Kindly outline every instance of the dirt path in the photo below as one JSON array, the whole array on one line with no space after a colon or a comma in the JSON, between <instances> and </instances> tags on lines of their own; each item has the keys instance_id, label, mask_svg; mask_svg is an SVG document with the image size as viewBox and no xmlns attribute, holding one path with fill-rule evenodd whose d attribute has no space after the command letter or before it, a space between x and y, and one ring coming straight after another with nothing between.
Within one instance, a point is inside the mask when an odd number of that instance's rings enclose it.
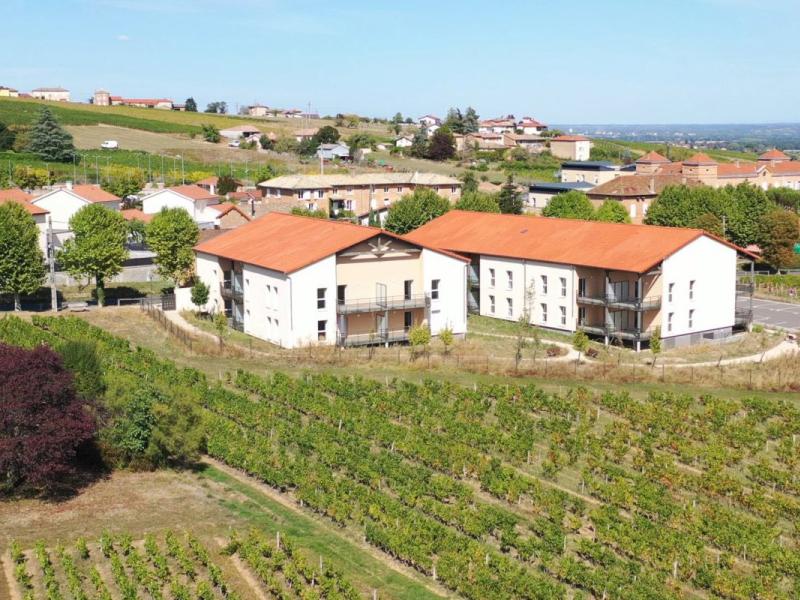
<instances>
[{"instance_id":1,"label":"dirt path","mask_svg":"<svg viewBox=\"0 0 800 600\"><path fill-rule=\"evenodd\" d=\"M241 579L249 586L251 592L256 596L257 600L270 600L258 581L246 565L242 561L239 557L234 554L228 557L228 558ZM220 548L224 547L225 541L219 537L214 539Z\"/></svg>"},{"instance_id":2,"label":"dirt path","mask_svg":"<svg viewBox=\"0 0 800 600\"><path fill-rule=\"evenodd\" d=\"M10 550L7 550L0 558L3 566L2 573L5 583L5 588L8 593L0 593L0 598L9 598L9 600L21 600L21 595L14 576L13 567L13 562L11 558ZM2 589L2 581L0 581L0 592Z\"/></svg>"},{"instance_id":3,"label":"dirt path","mask_svg":"<svg viewBox=\"0 0 800 600\"><path fill-rule=\"evenodd\" d=\"M315 518L300 508L290 499L276 491L266 484L211 457L204 456L201 460L242 483L257 490L269 498L294 512L307 518L313 518L315 523L328 532L344 538L349 542L383 564L388 568L425 586L431 593L443 597L453 597L448 590L425 577L420 575L417 571L388 556L366 542L344 532L340 528L336 528L321 519Z\"/></svg>"}]
</instances>

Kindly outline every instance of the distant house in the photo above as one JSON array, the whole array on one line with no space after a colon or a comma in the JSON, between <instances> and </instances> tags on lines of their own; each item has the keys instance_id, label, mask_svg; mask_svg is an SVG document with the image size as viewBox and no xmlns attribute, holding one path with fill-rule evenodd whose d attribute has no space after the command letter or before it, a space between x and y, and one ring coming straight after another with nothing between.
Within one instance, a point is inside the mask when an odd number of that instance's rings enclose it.
<instances>
[{"instance_id":1,"label":"distant house","mask_svg":"<svg viewBox=\"0 0 800 600\"><path fill-rule=\"evenodd\" d=\"M527 135L539 135L548 129L548 126L530 117L525 117L517 123L517 128Z\"/></svg>"},{"instance_id":2,"label":"distant house","mask_svg":"<svg viewBox=\"0 0 800 600\"><path fill-rule=\"evenodd\" d=\"M442 122L440 118L430 114L421 117L417 120L419 125L426 128L432 126L440 126Z\"/></svg>"},{"instance_id":3,"label":"distant house","mask_svg":"<svg viewBox=\"0 0 800 600\"><path fill-rule=\"evenodd\" d=\"M37 88L31 91L31 96L36 99L52 101L59 101L70 102L70 91L61 87L44 87L42 88Z\"/></svg>"},{"instance_id":4,"label":"distant house","mask_svg":"<svg viewBox=\"0 0 800 600\"><path fill-rule=\"evenodd\" d=\"M550 146L551 153L556 157L568 160L579 161L589 161L592 144L590 139L581 135L561 135L551 139Z\"/></svg>"},{"instance_id":5,"label":"distant house","mask_svg":"<svg viewBox=\"0 0 800 600\"><path fill-rule=\"evenodd\" d=\"M103 89L95 90L93 97L92 102L95 106L111 106L111 95L109 91Z\"/></svg>"},{"instance_id":6,"label":"distant house","mask_svg":"<svg viewBox=\"0 0 800 600\"><path fill-rule=\"evenodd\" d=\"M211 193L206 189L197 185L183 185L161 189L143 198L142 203L142 209L145 214L154 214L159 212L164 208L182 208L187 211L201 229L207 229L219 227L220 211L212 207L218 204L220 200L218 196Z\"/></svg>"},{"instance_id":7,"label":"distant house","mask_svg":"<svg viewBox=\"0 0 800 600\"><path fill-rule=\"evenodd\" d=\"M317 128L306 128L304 129L299 129L293 132L292 135L298 143L311 139L317 134L318 130Z\"/></svg>"},{"instance_id":8,"label":"distant house","mask_svg":"<svg viewBox=\"0 0 800 600\"><path fill-rule=\"evenodd\" d=\"M286 118L295 118L299 119L302 118L303 111L296 109L288 109L290 110L285 110L278 112L279 116Z\"/></svg>"},{"instance_id":9,"label":"distant house","mask_svg":"<svg viewBox=\"0 0 800 600\"><path fill-rule=\"evenodd\" d=\"M4 86L0 86L0 97L19 97L19 93L16 89Z\"/></svg>"},{"instance_id":10,"label":"distant house","mask_svg":"<svg viewBox=\"0 0 800 600\"><path fill-rule=\"evenodd\" d=\"M210 209L216 211L218 214L214 225L215 229L233 229L242 225L250 221L250 217L236 205L229 203L223 203L209 206Z\"/></svg>"},{"instance_id":11,"label":"distant house","mask_svg":"<svg viewBox=\"0 0 800 600\"><path fill-rule=\"evenodd\" d=\"M606 200L614 200L619 201L628 213L633 223L641 223L646 215L650 205L667 186L676 185L685 185L694 186L701 185L702 182L696 179L689 179L679 174L656 174L652 175L628 175L611 179L589 191L588 195L594 206L600 206Z\"/></svg>"},{"instance_id":12,"label":"distant house","mask_svg":"<svg viewBox=\"0 0 800 600\"><path fill-rule=\"evenodd\" d=\"M218 187L219 177L215 176L211 176L198 181L194 184L208 191L212 195L218 195ZM242 183L236 179L235 182L237 191L242 188Z\"/></svg>"},{"instance_id":13,"label":"distant house","mask_svg":"<svg viewBox=\"0 0 800 600\"><path fill-rule=\"evenodd\" d=\"M503 136L503 141L505 146L510 148L519 147L524 149L531 153L540 153L546 149L546 140L539 135L527 134L505 133Z\"/></svg>"},{"instance_id":14,"label":"distant house","mask_svg":"<svg viewBox=\"0 0 800 600\"><path fill-rule=\"evenodd\" d=\"M560 180L565 183L582 182L586 182L595 185L600 185L621 176L635 173L635 167L631 165L627 166L616 165L606 161L567 161L562 164L560 172Z\"/></svg>"},{"instance_id":15,"label":"distant house","mask_svg":"<svg viewBox=\"0 0 800 600\"><path fill-rule=\"evenodd\" d=\"M342 159L346 159L350 158L350 149L348 145L342 142L338 142L332 143L321 144L317 150L317 157L325 160Z\"/></svg>"},{"instance_id":16,"label":"distant house","mask_svg":"<svg viewBox=\"0 0 800 600\"><path fill-rule=\"evenodd\" d=\"M11 188L9 189L0 189L0 204L8 202L14 202L20 204L33 218L39 232L39 247L45 255L47 251L47 219L49 212L45 209L31 203L33 196L18 188Z\"/></svg>"},{"instance_id":17,"label":"distant house","mask_svg":"<svg viewBox=\"0 0 800 600\"><path fill-rule=\"evenodd\" d=\"M395 146L399 148L407 148L413 146L413 136L409 135L405 135L396 139Z\"/></svg>"},{"instance_id":18,"label":"distant house","mask_svg":"<svg viewBox=\"0 0 800 600\"><path fill-rule=\"evenodd\" d=\"M516 122L512 115L507 116L509 117L483 120L479 122L479 133L495 133L499 134L508 133L514 133L516 130Z\"/></svg>"},{"instance_id":19,"label":"distant house","mask_svg":"<svg viewBox=\"0 0 800 600\"><path fill-rule=\"evenodd\" d=\"M480 150L487 150L500 149L505 148L503 134L491 132L475 132L467 134L464 139L464 145L468 148L476 148Z\"/></svg>"},{"instance_id":20,"label":"distant house","mask_svg":"<svg viewBox=\"0 0 800 600\"><path fill-rule=\"evenodd\" d=\"M247 107L247 114L252 117L265 117L270 114L270 110L268 107L258 104Z\"/></svg>"},{"instance_id":21,"label":"distant house","mask_svg":"<svg viewBox=\"0 0 800 600\"><path fill-rule=\"evenodd\" d=\"M233 140L242 138L243 137L247 139L252 137L261 135L261 131L256 127L252 125L242 125L224 129L219 132L222 137Z\"/></svg>"},{"instance_id":22,"label":"distant house","mask_svg":"<svg viewBox=\"0 0 800 600\"><path fill-rule=\"evenodd\" d=\"M439 130L441 126L439 125L434 124L432 125L426 126L424 130L427 137L430 138Z\"/></svg>"},{"instance_id":23,"label":"distant house","mask_svg":"<svg viewBox=\"0 0 800 600\"><path fill-rule=\"evenodd\" d=\"M66 240L72 237L69 221L80 209L94 203L100 203L112 210L120 210L120 198L103 190L99 186L91 185L73 185L69 183L64 187L50 191L30 200L32 204L49 212L54 235L54 244L56 248L61 247Z\"/></svg>"},{"instance_id":24,"label":"distant house","mask_svg":"<svg viewBox=\"0 0 800 600\"><path fill-rule=\"evenodd\" d=\"M172 110L174 106L172 99L162 98L126 98L119 96L109 96L109 101L112 106L128 106L140 108L152 108L164 110Z\"/></svg>"},{"instance_id":25,"label":"distant house","mask_svg":"<svg viewBox=\"0 0 800 600\"><path fill-rule=\"evenodd\" d=\"M537 182L530 185L528 191L527 206L535 212L539 212L548 205L551 199L555 196L559 194L574 190L580 191L586 193L593 189L593 185L589 183L579 182L566 183L560 182L553 183L547 182Z\"/></svg>"}]
</instances>

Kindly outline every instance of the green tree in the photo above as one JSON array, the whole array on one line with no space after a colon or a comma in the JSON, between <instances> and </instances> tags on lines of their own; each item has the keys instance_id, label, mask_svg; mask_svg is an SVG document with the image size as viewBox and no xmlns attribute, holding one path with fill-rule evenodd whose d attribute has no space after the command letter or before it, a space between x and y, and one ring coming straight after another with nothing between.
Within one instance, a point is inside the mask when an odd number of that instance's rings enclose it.
<instances>
[{"instance_id":1,"label":"green tree","mask_svg":"<svg viewBox=\"0 0 800 600\"><path fill-rule=\"evenodd\" d=\"M87 340L80 340L76 341L67 341L56 349L62 358L64 367L73 373L75 390L78 396L89 402L96 402L102 398L106 390L106 385L102 365L97 355L97 348L94 342Z\"/></svg>"},{"instance_id":2,"label":"green tree","mask_svg":"<svg viewBox=\"0 0 800 600\"><path fill-rule=\"evenodd\" d=\"M761 224L766 214L772 210L775 206L764 191L760 188L748 183L743 183L734 187L728 186L722 189L721 193L728 197L723 200L724 205L728 208L728 218L726 236L735 243L741 246L746 246L750 244L762 244L764 240L763 235L764 231Z\"/></svg>"},{"instance_id":3,"label":"green tree","mask_svg":"<svg viewBox=\"0 0 800 600\"><path fill-rule=\"evenodd\" d=\"M201 124L202 135L205 141L212 143L217 143L221 140L221 136L219 131L217 127L211 124Z\"/></svg>"},{"instance_id":4,"label":"green tree","mask_svg":"<svg viewBox=\"0 0 800 600\"><path fill-rule=\"evenodd\" d=\"M415 133L412 140L412 144L409 149L409 154L414 157L421 158L427 157L428 151L428 137L424 128L420 127Z\"/></svg>"},{"instance_id":5,"label":"green tree","mask_svg":"<svg viewBox=\"0 0 800 600\"><path fill-rule=\"evenodd\" d=\"M479 117L475 109L470 106L468 106L464 113L463 122L463 133L465 134L477 132L479 129Z\"/></svg>"},{"instance_id":6,"label":"green tree","mask_svg":"<svg viewBox=\"0 0 800 600\"><path fill-rule=\"evenodd\" d=\"M182 286L193 275L195 258L193 248L197 244L199 237L199 230L197 225L190 215L183 208L163 208L152 220L147 227L147 238L149 247L156 254L155 261L160 275L175 282L178 286Z\"/></svg>"},{"instance_id":7,"label":"green tree","mask_svg":"<svg viewBox=\"0 0 800 600\"><path fill-rule=\"evenodd\" d=\"M707 232L720 237L724 235L722 219L716 215L710 212L708 213L704 213L696 218L691 227L702 229Z\"/></svg>"},{"instance_id":8,"label":"green tree","mask_svg":"<svg viewBox=\"0 0 800 600\"><path fill-rule=\"evenodd\" d=\"M7 127L5 123L0 122L0 151L10 150L13 148L16 137L15 132Z\"/></svg>"},{"instance_id":9,"label":"green tree","mask_svg":"<svg viewBox=\"0 0 800 600\"><path fill-rule=\"evenodd\" d=\"M41 111L38 119L30 131L28 150L43 160L57 162L71 162L77 157L72 136L62 128L48 107L44 107Z\"/></svg>"},{"instance_id":10,"label":"green tree","mask_svg":"<svg viewBox=\"0 0 800 600\"><path fill-rule=\"evenodd\" d=\"M461 210L479 212L497 213L501 212L499 204L496 195L480 192L462 192L462 197L455 203L454 209Z\"/></svg>"},{"instance_id":11,"label":"green tree","mask_svg":"<svg viewBox=\"0 0 800 600\"><path fill-rule=\"evenodd\" d=\"M450 129L453 133L462 134L464 133L464 118L459 108L450 108L444 122L444 126Z\"/></svg>"},{"instance_id":12,"label":"green tree","mask_svg":"<svg viewBox=\"0 0 800 600\"><path fill-rule=\"evenodd\" d=\"M359 132L355 133L347 139L347 144L350 149L352 155L355 151L355 150L363 148L374 148L378 141L373 135L365 132Z\"/></svg>"},{"instance_id":13,"label":"green tree","mask_svg":"<svg viewBox=\"0 0 800 600\"><path fill-rule=\"evenodd\" d=\"M574 349L578 352L578 356L577 361L580 363L581 355L586 353L589 348L589 339L587 335L582 331L576 331L573 337L572 344Z\"/></svg>"},{"instance_id":14,"label":"green tree","mask_svg":"<svg viewBox=\"0 0 800 600\"><path fill-rule=\"evenodd\" d=\"M708 186L689 187L684 185L667 186L650 206L644 220L645 224L679 227L693 227L700 216L709 213L721 217L727 213L723 198L718 191Z\"/></svg>"},{"instance_id":15,"label":"green tree","mask_svg":"<svg viewBox=\"0 0 800 600\"><path fill-rule=\"evenodd\" d=\"M412 356L415 357L419 354L427 351L431 341L431 330L426 326L420 324L412 327L408 332L409 342L412 347Z\"/></svg>"},{"instance_id":16,"label":"green tree","mask_svg":"<svg viewBox=\"0 0 800 600\"><path fill-rule=\"evenodd\" d=\"M477 192L479 185L474 173L470 170L466 170L461 176L462 186L462 196L465 194Z\"/></svg>"},{"instance_id":17,"label":"green tree","mask_svg":"<svg viewBox=\"0 0 800 600\"><path fill-rule=\"evenodd\" d=\"M215 101L207 104L207 106L204 112L212 114L227 114L227 103L223 101Z\"/></svg>"},{"instance_id":18,"label":"green tree","mask_svg":"<svg viewBox=\"0 0 800 600\"><path fill-rule=\"evenodd\" d=\"M429 141L427 149L426 157L432 160L441 161L451 159L455 154L456 150L454 137L449 129L445 127L442 127L433 133Z\"/></svg>"},{"instance_id":19,"label":"green tree","mask_svg":"<svg viewBox=\"0 0 800 600\"><path fill-rule=\"evenodd\" d=\"M506 182L501 189L498 196L498 201L500 212L507 214L521 214L524 206L523 198L513 180L513 176L509 175Z\"/></svg>"},{"instance_id":20,"label":"green tree","mask_svg":"<svg viewBox=\"0 0 800 600\"><path fill-rule=\"evenodd\" d=\"M50 184L50 174L46 169L40 168L35 168L25 165L18 165L14 167L13 176L13 180L19 188L28 189L32 189Z\"/></svg>"},{"instance_id":21,"label":"green tree","mask_svg":"<svg viewBox=\"0 0 800 600\"><path fill-rule=\"evenodd\" d=\"M392 119L391 123L395 124L399 124L398 125L403 123L403 117L401 113L397 112Z\"/></svg>"},{"instance_id":22,"label":"green tree","mask_svg":"<svg viewBox=\"0 0 800 600\"><path fill-rule=\"evenodd\" d=\"M797 212L800 212L800 191L795 190L785 187L773 187L766 191L767 195L772 202L778 206Z\"/></svg>"},{"instance_id":23,"label":"green tree","mask_svg":"<svg viewBox=\"0 0 800 600\"><path fill-rule=\"evenodd\" d=\"M603 203L597 210L595 216L596 220L603 222L626 223L630 223L631 220L623 205L618 201L607 199Z\"/></svg>"},{"instance_id":24,"label":"green tree","mask_svg":"<svg viewBox=\"0 0 800 600\"><path fill-rule=\"evenodd\" d=\"M575 190L571 190L564 193L558 194L553 197L542 211L542 215L546 217L552 217L576 219L589 220L593 220L595 215L594 208L587 196L582 192Z\"/></svg>"},{"instance_id":25,"label":"green tree","mask_svg":"<svg viewBox=\"0 0 800 600\"><path fill-rule=\"evenodd\" d=\"M655 328L651 334L649 345L650 350L653 356L653 361L652 365L654 368L658 356L662 350L661 330L660 326Z\"/></svg>"},{"instance_id":26,"label":"green tree","mask_svg":"<svg viewBox=\"0 0 800 600\"><path fill-rule=\"evenodd\" d=\"M99 203L93 203L84 207L74 214L69 223L75 237L66 241L63 249L58 255L58 260L74 278L95 279L98 304L103 306L105 297L104 289L106 280L120 272L124 262L129 256L125 244L128 233L128 227L125 220L118 211L111 210Z\"/></svg>"},{"instance_id":27,"label":"green tree","mask_svg":"<svg viewBox=\"0 0 800 600\"><path fill-rule=\"evenodd\" d=\"M794 246L800 239L800 218L794 212L784 209L773 209L762 218L761 226L765 232L762 247L762 256L770 265L777 269L782 269L792 266L797 258L794 252Z\"/></svg>"},{"instance_id":28,"label":"green tree","mask_svg":"<svg viewBox=\"0 0 800 600\"><path fill-rule=\"evenodd\" d=\"M327 125L319 129L313 137L316 146L327 143L336 143L340 138L340 133L335 127Z\"/></svg>"},{"instance_id":29,"label":"green tree","mask_svg":"<svg viewBox=\"0 0 800 600\"><path fill-rule=\"evenodd\" d=\"M405 234L421 226L435 218L447 212L450 208L450 204L448 200L438 195L435 191L428 188L417 188L412 194L403 196L400 200L392 204L389 208L385 224L385 229L397 234Z\"/></svg>"},{"instance_id":30,"label":"green tree","mask_svg":"<svg viewBox=\"0 0 800 600\"><path fill-rule=\"evenodd\" d=\"M43 283L45 278L44 257L39 245L39 231L32 217L21 204L14 202L0 203L0 293L13 294L15 310L21 310L21 295L35 293Z\"/></svg>"},{"instance_id":31,"label":"green tree","mask_svg":"<svg viewBox=\"0 0 800 600\"><path fill-rule=\"evenodd\" d=\"M272 139L266 134L262 134L259 139L259 144L263 150L270 150L274 149L274 143Z\"/></svg>"},{"instance_id":32,"label":"green tree","mask_svg":"<svg viewBox=\"0 0 800 600\"><path fill-rule=\"evenodd\" d=\"M444 353L449 355L450 349L454 342L454 336L453 332L451 328L447 327L439 332L439 338L442 343L444 347Z\"/></svg>"},{"instance_id":33,"label":"green tree","mask_svg":"<svg viewBox=\"0 0 800 600\"><path fill-rule=\"evenodd\" d=\"M104 168L101 187L106 191L124 199L128 196L139 193L144 188L146 178L143 170L137 168L121 167Z\"/></svg>"},{"instance_id":34,"label":"green tree","mask_svg":"<svg viewBox=\"0 0 800 600\"><path fill-rule=\"evenodd\" d=\"M188 112L197 112L197 105L195 99L192 97L190 97L186 99L185 104L185 111Z\"/></svg>"},{"instance_id":35,"label":"green tree","mask_svg":"<svg viewBox=\"0 0 800 600\"><path fill-rule=\"evenodd\" d=\"M292 215L309 217L321 219L327 219L331 216L329 214L326 210L320 209L312 210L305 207L295 206L290 211Z\"/></svg>"},{"instance_id":36,"label":"green tree","mask_svg":"<svg viewBox=\"0 0 800 600\"><path fill-rule=\"evenodd\" d=\"M197 280L191 290L191 301L197 308L199 312L208 302L210 293L209 286L201 280Z\"/></svg>"},{"instance_id":37,"label":"green tree","mask_svg":"<svg viewBox=\"0 0 800 600\"><path fill-rule=\"evenodd\" d=\"M231 192L235 192L237 188L240 184L233 176L227 174L219 176L217 182L216 191L217 195L224 196Z\"/></svg>"}]
</instances>

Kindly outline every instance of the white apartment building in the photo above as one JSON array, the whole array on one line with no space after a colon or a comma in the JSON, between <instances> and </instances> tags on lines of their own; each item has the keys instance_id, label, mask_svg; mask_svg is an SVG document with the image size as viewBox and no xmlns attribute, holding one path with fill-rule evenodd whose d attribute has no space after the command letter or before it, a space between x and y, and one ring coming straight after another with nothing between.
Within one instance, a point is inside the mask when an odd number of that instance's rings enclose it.
<instances>
[{"instance_id":1,"label":"white apartment building","mask_svg":"<svg viewBox=\"0 0 800 600\"><path fill-rule=\"evenodd\" d=\"M445 251L432 249L379 229L342 222L270 212L263 217L196 246L196 276L210 286L209 312L224 311L232 327L286 348L320 344L349 346L406 341L411 327L426 323L434 336L447 327L458 337L466 334L467 259ZM180 295L179 308L192 309L187 297Z\"/></svg>"},{"instance_id":2,"label":"white apartment building","mask_svg":"<svg viewBox=\"0 0 800 600\"><path fill-rule=\"evenodd\" d=\"M524 318L536 325L566 332L581 330L610 342L613 338L631 343L638 351L659 327L665 348L729 336L735 326L750 326L749 295L737 297L737 255L754 258L739 248L699 230L457 211L451 211L407 235L407 239L471 257L469 309L482 315L509 320Z\"/></svg>"}]
</instances>

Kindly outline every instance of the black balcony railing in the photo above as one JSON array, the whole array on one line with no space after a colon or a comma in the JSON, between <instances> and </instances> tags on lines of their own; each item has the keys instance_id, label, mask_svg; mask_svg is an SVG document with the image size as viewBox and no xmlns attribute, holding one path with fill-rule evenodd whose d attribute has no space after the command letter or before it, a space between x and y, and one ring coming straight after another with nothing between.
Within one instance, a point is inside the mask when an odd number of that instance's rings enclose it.
<instances>
[{"instance_id":1,"label":"black balcony railing","mask_svg":"<svg viewBox=\"0 0 800 600\"><path fill-rule=\"evenodd\" d=\"M346 314L376 312L391 310L410 310L416 308L423 308L430 305L430 296L427 294L408 295L348 300L337 302L337 314Z\"/></svg>"},{"instance_id":2,"label":"black balcony railing","mask_svg":"<svg viewBox=\"0 0 800 600\"><path fill-rule=\"evenodd\" d=\"M655 310L660 308L662 299L660 295L648 296L643 298L631 297L624 297L612 295L593 295L579 292L577 299L578 304L603 306L614 308L640 311L651 310Z\"/></svg>"},{"instance_id":3,"label":"black balcony railing","mask_svg":"<svg viewBox=\"0 0 800 600\"><path fill-rule=\"evenodd\" d=\"M582 322L578 324L578 329L586 333L593 335L615 337L625 340L648 340L652 335L652 330L644 330L637 328L630 328L618 327L613 324L591 323Z\"/></svg>"},{"instance_id":4,"label":"black balcony railing","mask_svg":"<svg viewBox=\"0 0 800 600\"><path fill-rule=\"evenodd\" d=\"M243 299L243 286L241 282L235 279L224 279L221 285L221 295L225 298Z\"/></svg>"},{"instance_id":5,"label":"black balcony railing","mask_svg":"<svg viewBox=\"0 0 800 600\"><path fill-rule=\"evenodd\" d=\"M395 330L390 330L360 334L337 334L337 344L346 347L372 345L377 345L389 343L395 343L408 341L409 337L409 328Z\"/></svg>"}]
</instances>

